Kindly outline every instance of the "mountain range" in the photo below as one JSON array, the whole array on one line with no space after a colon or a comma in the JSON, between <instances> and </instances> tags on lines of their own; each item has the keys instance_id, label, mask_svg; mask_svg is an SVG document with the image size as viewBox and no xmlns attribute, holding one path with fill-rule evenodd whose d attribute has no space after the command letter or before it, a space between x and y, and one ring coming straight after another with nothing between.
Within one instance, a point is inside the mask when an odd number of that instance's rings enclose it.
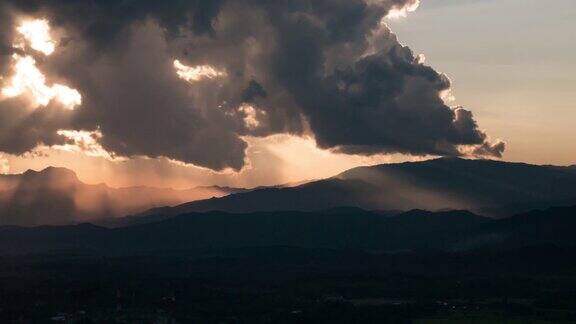
<instances>
[{"instance_id":1,"label":"mountain range","mask_svg":"<svg viewBox=\"0 0 576 324\"><path fill-rule=\"evenodd\" d=\"M116 189L101 185L85 185L68 169L49 168L40 172L29 171L19 175L0 176L2 223L12 226L0 226L0 255L62 254L107 256L164 255L217 257L230 250L247 249L256 253L260 249L294 248L308 250L360 251L376 255L389 255L428 251L490 255L491 251L513 251L542 246L554 246L570 249L576 247L576 174L574 167L542 166L494 161L443 158L433 160L355 168L330 178L288 187L263 187L250 190L213 187L201 187L184 191L140 187ZM218 195L222 196L175 205L183 200ZM152 206L176 205L146 209Z\"/></svg>"},{"instance_id":2,"label":"mountain range","mask_svg":"<svg viewBox=\"0 0 576 324\"><path fill-rule=\"evenodd\" d=\"M264 188L211 199L196 201L169 208L161 208L148 211L139 216L158 219L161 214L166 217L193 212L223 211L235 213L247 213L259 211L279 211L286 210L311 211L346 206L353 206L368 210L381 210L386 211L419 209L436 211L441 210L469 210L482 215L494 217L504 217L538 208L544 208L554 206L568 206L576 204L576 174L575 167L543 166L487 160L471 160L455 158L441 158L432 160L394 164L387 164L351 169L331 178L310 182L299 186L287 188Z\"/></svg>"},{"instance_id":3,"label":"mountain range","mask_svg":"<svg viewBox=\"0 0 576 324\"><path fill-rule=\"evenodd\" d=\"M488 250L495 249L502 251L534 246L553 245L570 248L576 246L576 238L573 234L576 227L576 207L562 207L530 212L503 219L491 219L465 211L432 212L415 210L392 216L388 216L355 208L341 208L312 212L262 212L246 214L233 214L222 212L194 213L181 215L159 222L112 229L88 224L65 226L45 226L32 228L14 227L0 227L0 255L51 253L65 253L97 255L195 255L207 253L217 255L227 249L289 247L313 249L355 250L373 253L406 253L411 251L432 250L451 252Z\"/></svg>"},{"instance_id":4,"label":"mountain range","mask_svg":"<svg viewBox=\"0 0 576 324\"><path fill-rule=\"evenodd\" d=\"M226 195L232 193L241 191L241 189L222 187L200 187L184 190L178 190L162 188L144 187L110 188L104 184L92 185L81 182L73 171L63 168L50 167L38 172L29 170L22 174L10 175L0 175L0 225L11 225L32 226L54 224L70 224L126 215L145 211L151 208L161 206L176 205L194 200Z\"/></svg>"},{"instance_id":5,"label":"mountain range","mask_svg":"<svg viewBox=\"0 0 576 324\"><path fill-rule=\"evenodd\" d=\"M89 222L110 227L118 227L157 222L182 214L218 211L233 213L245 213L287 211L314 211L349 206L391 215L404 211L416 209L433 211L468 210L479 215L500 218L540 208L576 205L576 167L543 166L487 160L470 160L455 158L442 158L425 161L388 164L355 168L330 178L289 186L259 187L251 190L225 187L199 187L186 190L180 190L145 187L111 188L104 184L92 185L82 183L72 171L61 168L48 168L39 172L30 170L20 175L0 175L0 225L13 225L28 226L73 224Z\"/></svg>"}]
</instances>

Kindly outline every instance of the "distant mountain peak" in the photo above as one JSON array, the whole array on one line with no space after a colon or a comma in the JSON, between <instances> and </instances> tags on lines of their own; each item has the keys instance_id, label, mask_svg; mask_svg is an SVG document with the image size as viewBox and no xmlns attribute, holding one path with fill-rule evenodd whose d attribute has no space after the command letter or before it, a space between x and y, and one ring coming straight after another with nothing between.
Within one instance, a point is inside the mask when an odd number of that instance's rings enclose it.
<instances>
[{"instance_id":1,"label":"distant mountain peak","mask_svg":"<svg viewBox=\"0 0 576 324\"><path fill-rule=\"evenodd\" d=\"M28 179L33 178L46 178L52 180L67 180L76 182L80 182L75 172L69 169L60 167L54 167L50 166L40 171L37 171L29 169L23 173L23 177Z\"/></svg>"}]
</instances>

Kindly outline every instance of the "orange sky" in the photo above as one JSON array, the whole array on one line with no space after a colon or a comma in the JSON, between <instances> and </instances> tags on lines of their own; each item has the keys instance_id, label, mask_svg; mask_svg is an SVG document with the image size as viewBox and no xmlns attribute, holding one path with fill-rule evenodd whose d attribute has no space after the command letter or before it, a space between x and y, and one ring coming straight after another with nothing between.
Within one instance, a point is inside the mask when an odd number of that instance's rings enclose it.
<instances>
[{"instance_id":1,"label":"orange sky","mask_svg":"<svg viewBox=\"0 0 576 324\"><path fill-rule=\"evenodd\" d=\"M247 139L250 144L248 151L249 165L240 172L216 172L206 169L162 159L137 158L128 160L113 161L102 157L87 156L83 153L66 151L55 149L46 150L41 154L29 154L21 157L4 155L12 173L20 173L30 168L38 170L50 165L64 167L75 170L81 180L90 183L98 183L103 182L115 187L142 185L165 187L184 188L200 185L218 185L246 187L292 183L308 180L329 177L355 166L423 159L422 158L399 155L385 155L370 157L340 154L318 149L313 139L284 135L276 135L265 138L253 138Z\"/></svg>"}]
</instances>

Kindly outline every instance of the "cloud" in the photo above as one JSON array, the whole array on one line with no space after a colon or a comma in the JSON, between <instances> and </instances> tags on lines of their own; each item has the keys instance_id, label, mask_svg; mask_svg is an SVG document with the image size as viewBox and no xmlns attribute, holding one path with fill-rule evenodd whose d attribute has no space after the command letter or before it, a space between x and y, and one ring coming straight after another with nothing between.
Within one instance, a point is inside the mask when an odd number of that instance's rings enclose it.
<instances>
[{"instance_id":1,"label":"cloud","mask_svg":"<svg viewBox=\"0 0 576 324\"><path fill-rule=\"evenodd\" d=\"M112 156L129 157L162 157L215 170L240 170L246 163L246 136L261 137L277 134L311 135L319 147L345 153L367 155L398 152L416 155L457 155L468 154L501 156L505 144L490 142L486 133L480 130L469 109L448 107L441 97L450 89L450 79L428 66L407 47L403 46L381 20L392 12L407 13L418 8L418 0L306 0L284 1L247 0L186 1L182 0L129 2L121 1L7 0L0 7L0 63L11 65L10 57L15 54L37 58L37 67L46 77L46 84L57 84L81 94L81 103L72 111L64 111L67 105L50 96L46 107L16 110L15 103L26 101L22 96L0 100L0 110L7 112L8 121L0 121L0 150L12 153L24 152L40 145L64 145L69 141L61 130L92 133L98 131L97 144ZM32 48L41 48L38 54L14 46L16 22L22 17L37 17L59 31L56 36L41 25L39 36L23 34ZM14 138L14 129L23 135L23 139ZM51 51L41 50L53 43L56 47ZM10 70L0 66L3 76Z\"/></svg>"},{"instance_id":2,"label":"cloud","mask_svg":"<svg viewBox=\"0 0 576 324\"><path fill-rule=\"evenodd\" d=\"M183 64L178 60L174 60L174 66L176 69L176 74L181 78L189 82L199 81L203 79L211 79L226 76L226 72L218 71L209 65L203 65L191 67Z\"/></svg>"},{"instance_id":3,"label":"cloud","mask_svg":"<svg viewBox=\"0 0 576 324\"><path fill-rule=\"evenodd\" d=\"M102 157L111 160L116 160L107 151L102 148L98 141L101 139L102 135L99 130L90 132L86 131L68 130L58 130L57 134L64 137L67 142L63 145L55 145L53 148L64 151L73 152L79 152L91 157Z\"/></svg>"},{"instance_id":4,"label":"cloud","mask_svg":"<svg viewBox=\"0 0 576 324\"><path fill-rule=\"evenodd\" d=\"M13 56L13 65L14 73L2 89L0 94L4 97L14 97L19 96L25 93L29 94L35 105L47 106L53 100L57 101L62 104L65 108L72 109L76 106L81 104L82 99L80 93L76 90L60 84L55 84L51 86L46 85L46 78L36 66L36 62L32 56L21 56L15 53Z\"/></svg>"},{"instance_id":5,"label":"cloud","mask_svg":"<svg viewBox=\"0 0 576 324\"><path fill-rule=\"evenodd\" d=\"M15 30L22 35L25 40L29 42L31 48L37 51L39 51L46 55L50 55L55 49L55 44L50 35L50 27L48 21L45 19L38 19L32 20L23 21ZM24 48L26 45L24 43L16 45L17 47Z\"/></svg>"},{"instance_id":6,"label":"cloud","mask_svg":"<svg viewBox=\"0 0 576 324\"><path fill-rule=\"evenodd\" d=\"M475 147L473 151L473 155L480 156L489 156L502 157L503 153L505 150L506 146L505 142L499 140L492 143L486 142L479 146Z\"/></svg>"},{"instance_id":7,"label":"cloud","mask_svg":"<svg viewBox=\"0 0 576 324\"><path fill-rule=\"evenodd\" d=\"M0 100L0 114L2 117L0 120L0 151L13 154L22 154L29 152L42 145L49 146L65 144L65 138L57 134L58 130L68 127L73 117L72 111L67 109L56 103L52 103L47 106L37 110L26 98L17 97Z\"/></svg>"},{"instance_id":8,"label":"cloud","mask_svg":"<svg viewBox=\"0 0 576 324\"><path fill-rule=\"evenodd\" d=\"M0 174L5 174L9 172L10 170L10 168L9 161L6 159L1 155L0 156Z\"/></svg>"}]
</instances>

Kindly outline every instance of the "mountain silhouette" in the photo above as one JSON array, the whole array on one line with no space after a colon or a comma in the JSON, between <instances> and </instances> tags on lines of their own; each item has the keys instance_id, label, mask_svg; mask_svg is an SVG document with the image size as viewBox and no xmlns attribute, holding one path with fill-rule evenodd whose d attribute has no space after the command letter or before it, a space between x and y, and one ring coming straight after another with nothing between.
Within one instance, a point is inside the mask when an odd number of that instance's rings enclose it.
<instances>
[{"instance_id":1,"label":"mountain silhouette","mask_svg":"<svg viewBox=\"0 0 576 324\"><path fill-rule=\"evenodd\" d=\"M529 246L547 246L551 245L569 247L576 247L576 237L574 233L576 229L576 207L554 207L543 210L536 210L514 216L494 222L489 222L471 230L455 236L457 240L451 244L455 250L484 249L490 249L497 250L523 248Z\"/></svg>"},{"instance_id":2,"label":"mountain silhouette","mask_svg":"<svg viewBox=\"0 0 576 324\"><path fill-rule=\"evenodd\" d=\"M442 158L428 161L390 164L355 168L330 178L288 187L282 186L257 188L250 190L222 187L201 187L185 190L166 189L146 187L111 188L103 184L93 185L82 183L72 170L51 167L39 172L30 170L18 175L0 175L0 225L13 225L32 226L56 224L71 224L89 221L112 227L118 227L156 222L184 213L219 211L234 213L247 213L271 211L312 211L349 206L375 211L430 210L469 210L477 214L494 217L503 217L535 209L556 206L568 206L576 204L576 167L542 166L486 160L470 160L454 158Z\"/></svg>"},{"instance_id":3,"label":"mountain silhouette","mask_svg":"<svg viewBox=\"0 0 576 324\"><path fill-rule=\"evenodd\" d=\"M429 242L440 240L447 233L466 230L491 220L465 211L455 211L434 213L423 211L414 211L390 217L355 208L337 208L323 211L309 212L263 212L247 214L233 214L221 212L197 213L182 215L159 222L113 229L87 224L68 226L45 226L32 228L10 227L0 228L0 253L33 253L67 251L88 251L105 254L112 253L126 254L139 253L169 253L183 251L252 247L267 247L284 246L310 248L387 250L400 250L426 247Z\"/></svg>"},{"instance_id":4,"label":"mountain silhouette","mask_svg":"<svg viewBox=\"0 0 576 324\"><path fill-rule=\"evenodd\" d=\"M451 252L497 251L501 252L545 246L567 248L576 247L576 238L573 234L576 227L576 207L557 207L520 214L504 219L491 219L465 211L432 212L415 210L392 216L388 216L355 208L340 208L311 212L284 211L280 212L261 212L245 214L234 214L222 212L194 213L181 215L158 222L112 229L86 224L63 226L45 226L29 228L10 226L0 228L0 255L39 253L88 253L92 255L163 255L207 253L216 255L226 249L289 247L311 249L354 250L375 253L402 253L427 250Z\"/></svg>"},{"instance_id":5,"label":"mountain silhouette","mask_svg":"<svg viewBox=\"0 0 576 324\"><path fill-rule=\"evenodd\" d=\"M291 210L308 211L326 209L341 206L353 206L369 210L409 210L413 209L434 210L465 209L488 216L501 217L538 208L576 204L576 174L573 167L541 166L486 160L471 160L455 158L441 158L433 160L355 168L328 179L311 182L291 188L267 188L234 194L220 198L197 201L170 208L165 208L148 211L141 216L159 215L172 216L192 212L223 211L237 213L246 213L258 211L270 211Z\"/></svg>"},{"instance_id":6,"label":"mountain silhouette","mask_svg":"<svg viewBox=\"0 0 576 324\"><path fill-rule=\"evenodd\" d=\"M232 188L208 187L201 187L185 190L180 190L145 187L111 188L103 184L91 185L81 182L73 171L63 168L50 167L38 172L30 170L18 175L0 175L0 225L14 225L31 226L53 224L70 224L105 218L123 216L127 214L136 213L158 206L174 205L193 200L225 195L240 190Z\"/></svg>"}]
</instances>

